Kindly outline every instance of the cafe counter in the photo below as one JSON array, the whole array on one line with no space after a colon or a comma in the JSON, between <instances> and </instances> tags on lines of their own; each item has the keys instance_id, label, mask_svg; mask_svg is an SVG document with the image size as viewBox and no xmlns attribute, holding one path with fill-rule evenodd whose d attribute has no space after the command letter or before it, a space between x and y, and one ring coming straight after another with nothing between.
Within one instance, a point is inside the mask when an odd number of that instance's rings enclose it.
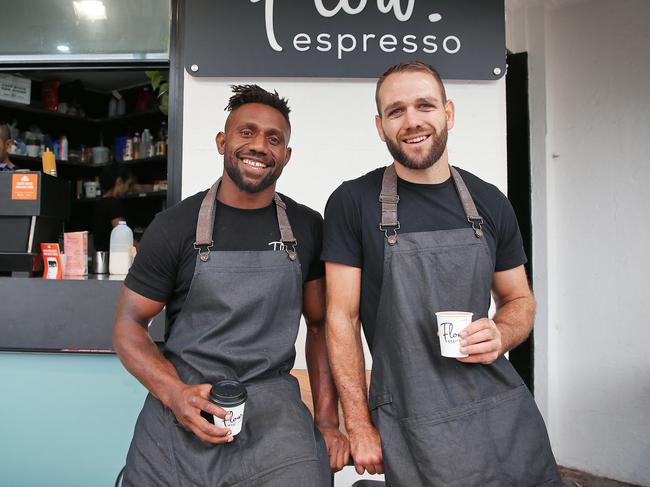
<instances>
[{"instance_id":1,"label":"cafe counter","mask_svg":"<svg viewBox=\"0 0 650 487\"><path fill-rule=\"evenodd\" d=\"M15 351L82 352L112 352L112 330L116 306L123 283L123 276L91 275L74 279L46 279L35 277L0 277L0 293L3 303L0 318L0 350ZM150 324L149 331L154 341L162 342L164 337L164 309Z\"/></svg>"}]
</instances>

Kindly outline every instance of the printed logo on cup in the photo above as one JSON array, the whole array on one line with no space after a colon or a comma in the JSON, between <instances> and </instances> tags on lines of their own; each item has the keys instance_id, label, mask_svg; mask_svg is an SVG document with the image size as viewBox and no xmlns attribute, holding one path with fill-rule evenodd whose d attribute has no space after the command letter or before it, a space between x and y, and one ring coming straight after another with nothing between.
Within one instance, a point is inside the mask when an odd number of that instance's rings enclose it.
<instances>
[{"instance_id":1,"label":"printed logo on cup","mask_svg":"<svg viewBox=\"0 0 650 487\"><path fill-rule=\"evenodd\" d=\"M445 322L440 324L440 326L442 329L442 336L446 343L460 343L460 331L454 329L454 323L450 322Z\"/></svg>"},{"instance_id":2,"label":"printed logo on cup","mask_svg":"<svg viewBox=\"0 0 650 487\"><path fill-rule=\"evenodd\" d=\"M472 321L473 312L454 311L435 312L438 325L438 333L441 352L442 356L452 358L463 358L469 356L460 352L461 333Z\"/></svg>"},{"instance_id":3,"label":"printed logo on cup","mask_svg":"<svg viewBox=\"0 0 650 487\"><path fill-rule=\"evenodd\" d=\"M231 435L234 437L240 433L242 429L247 393L245 386L237 380L231 379L223 379L214 384L210 393L210 401L233 415L229 420L222 419L215 415L213 417L213 421L215 425L231 429Z\"/></svg>"}]
</instances>

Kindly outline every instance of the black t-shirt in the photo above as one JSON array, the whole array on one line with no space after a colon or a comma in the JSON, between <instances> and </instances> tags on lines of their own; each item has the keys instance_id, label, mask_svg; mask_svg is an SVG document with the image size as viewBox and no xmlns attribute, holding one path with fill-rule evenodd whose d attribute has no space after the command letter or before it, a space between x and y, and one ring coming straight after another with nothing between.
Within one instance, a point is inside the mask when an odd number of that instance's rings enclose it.
<instances>
[{"instance_id":1,"label":"black t-shirt","mask_svg":"<svg viewBox=\"0 0 650 487\"><path fill-rule=\"evenodd\" d=\"M137 255L125 281L125 285L134 292L153 300L166 303L169 325L173 323L185 300L194 274L197 252L193 247L200 206L208 190L190 196L178 204L158 214L147 229L138 247ZM213 234L214 246L212 251L279 251L280 232L278 226L275 204L259 209L249 210L234 208L217 201ZM324 266L320 259L322 236L322 218L319 213L285 196L281 196L287 207L287 215L297 242L297 251L303 275L303 282L320 278L324 275Z\"/></svg>"},{"instance_id":2,"label":"black t-shirt","mask_svg":"<svg viewBox=\"0 0 650 487\"><path fill-rule=\"evenodd\" d=\"M381 205L379 197L384 169L383 166L355 180L345 182L330 196L325 211L324 234L322 260L362 268L362 281L360 315L366 337L371 342L375 324L383 274L384 233L378 229L381 218ZM398 233L405 233L455 229L470 227L451 177L441 184L415 184L398 178L397 188L399 196L398 217L401 227ZM483 229L496 272L517 267L527 261L514 211L507 198L494 186L463 170L458 169L484 222Z\"/></svg>"},{"instance_id":3,"label":"black t-shirt","mask_svg":"<svg viewBox=\"0 0 650 487\"><path fill-rule=\"evenodd\" d=\"M121 200L113 197L107 197L96 200L93 215L93 226L92 231L94 238L94 245L96 250L108 251L110 244L110 236L112 229L112 220L116 218L126 218L125 209Z\"/></svg>"}]
</instances>

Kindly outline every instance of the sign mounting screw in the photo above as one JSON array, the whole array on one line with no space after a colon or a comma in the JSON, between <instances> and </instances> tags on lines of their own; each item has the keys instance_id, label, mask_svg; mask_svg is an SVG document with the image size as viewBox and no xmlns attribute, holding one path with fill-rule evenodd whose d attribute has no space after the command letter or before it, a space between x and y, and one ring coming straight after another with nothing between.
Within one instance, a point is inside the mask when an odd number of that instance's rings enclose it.
<instances>
[{"instance_id":1,"label":"sign mounting screw","mask_svg":"<svg viewBox=\"0 0 650 487\"><path fill-rule=\"evenodd\" d=\"M501 75L502 71L501 68L497 67L496 66L493 70L493 74L497 76Z\"/></svg>"},{"instance_id":2,"label":"sign mounting screw","mask_svg":"<svg viewBox=\"0 0 650 487\"><path fill-rule=\"evenodd\" d=\"M199 70L199 66L196 64L192 64L190 68L192 72L197 72Z\"/></svg>"}]
</instances>

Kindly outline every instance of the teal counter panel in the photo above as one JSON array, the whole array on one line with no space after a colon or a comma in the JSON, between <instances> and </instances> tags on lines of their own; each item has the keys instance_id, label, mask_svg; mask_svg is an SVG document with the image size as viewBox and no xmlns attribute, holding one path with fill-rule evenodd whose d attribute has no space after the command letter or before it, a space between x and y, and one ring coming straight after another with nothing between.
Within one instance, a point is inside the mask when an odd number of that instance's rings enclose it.
<instances>
[{"instance_id":1,"label":"teal counter panel","mask_svg":"<svg viewBox=\"0 0 650 487\"><path fill-rule=\"evenodd\" d=\"M147 392L124 368L115 355L0 353L0 482L1 486L64 487L112 486L119 471L123 467L137 417Z\"/></svg>"}]
</instances>

